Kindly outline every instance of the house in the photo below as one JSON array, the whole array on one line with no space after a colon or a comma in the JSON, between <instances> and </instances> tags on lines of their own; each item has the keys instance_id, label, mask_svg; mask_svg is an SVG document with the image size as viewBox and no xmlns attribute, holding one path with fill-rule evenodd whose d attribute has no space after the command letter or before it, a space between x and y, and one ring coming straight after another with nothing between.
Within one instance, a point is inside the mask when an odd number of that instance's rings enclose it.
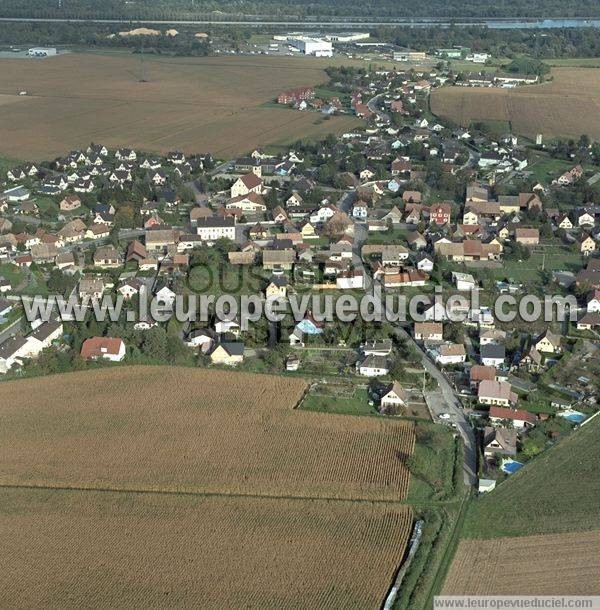
<instances>
[{"instance_id":1,"label":"house","mask_svg":"<svg viewBox=\"0 0 600 610\"><path fill-rule=\"evenodd\" d=\"M448 343L442 345L436 350L435 361L442 366L456 364L464 363L466 359L466 351L464 345L460 344Z\"/></svg>"},{"instance_id":2,"label":"house","mask_svg":"<svg viewBox=\"0 0 600 610\"><path fill-rule=\"evenodd\" d=\"M7 280L4 276L0 276L0 294L3 294L7 292L11 292L12 286L9 280Z\"/></svg>"},{"instance_id":3,"label":"house","mask_svg":"<svg viewBox=\"0 0 600 610\"><path fill-rule=\"evenodd\" d=\"M554 354L561 352L561 340L560 336L556 335L548 329L538 337L534 342L534 346L538 352Z\"/></svg>"},{"instance_id":4,"label":"house","mask_svg":"<svg viewBox=\"0 0 600 610\"><path fill-rule=\"evenodd\" d=\"M595 223L595 217L593 213L587 210L583 210L578 213L576 217L578 227L583 227L587 226L589 227L593 227Z\"/></svg>"},{"instance_id":5,"label":"house","mask_svg":"<svg viewBox=\"0 0 600 610\"><path fill-rule=\"evenodd\" d=\"M71 211L80 208L82 204L81 199L76 195L68 195L63 199L61 200L59 206L61 211Z\"/></svg>"},{"instance_id":6,"label":"house","mask_svg":"<svg viewBox=\"0 0 600 610\"><path fill-rule=\"evenodd\" d=\"M425 273L431 273L434 267L433 256L423 253L418 254L415 258L415 265L419 271L423 271Z\"/></svg>"},{"instance_id":7,"label":"house","mask_svg":"<svg viewBox=\"0 0 600 610\"><path fill-rule=\"evenodd\" d=\"M567 214L562 214L557 217L556 221L557 227L565 230L569 230L573 229L573 224Z\"/></svg>"},{"instance_id":8,"label":"house","mask_svg":"<svg viewBox=\"0 0 600 610\"><path fill-rule=\"evenodd\" d=\"M515 456L517 453L517 431L511 428L486 426L484 430L483 439L483 445L484 457L489 458L499 455L506 456Z\"/></svg>"},{"instance_id":9,"label":"house","mask_svg":"<svg viewBox=\"0 0 600 610\"><path fill-rule=\"evenodd\" d=\"M101 299L104 289L104 284L101 278L89 277L82 277L79 283L78 290L79 297L82 299Z\"/></svg>"},{"instance_id":10,"label":"house","mask_svg":"<svg viewBox=\"0 0 600 610\"><path fill-rule=\"evenodd\" d=\"M590 256L596 249L596 245L594 239L588 234L583 233L578 241L579 251L585 256Z\"/></svg>"},{"instance_id":11,"label":"house","mask_svg":"<svg viewBox=\"0 0 600 610\"><path fill-rule=\"evenodd\" d=\"M389 373L389 366L387 358L383 356L369 355L364 358L357 368L360 375L370 377L374 377L386 375Z\"/></svg>"},{"instance_id":12,"label":"house","mask_svg":"<svg viewBox=\"0 0 600 610\"><path fill-rule=\"evenodd\" d=\"M140 241L134 240L128 244L125 256L125 262L127 263L133 261L137 262L139 265L139 262L147 258L147 251L144 245Z\"/></svg>"},{"instance_id":13,"label":"house","mask_svg":"<svg viewBox=\"0 0 600 610\"><path fill-rule=\"evenodd\" d=\"M364 289L364 272L360 269L350 269L346 271L339 271L336 276L336 288L341 290Z\"/></svg>"},{"instance_id":14,"label":"house","mask_svg":"<svg viewBox=\"0 0 600 610\"><path fill-rule=\"evenodd\" d=\"M21 186L18 186L4 191L3 196L6 201L13 203L20 202L24 202L30 198L30 192L25 188Z\"/></svg>"},{"instance_id":15,"label":"house","mask_svg":"<svg viewBox=\"0 0 600 610\"><path fill-rule=\"evenodd\" d=\"M534 228L516 228L515 231L515 241L520 244L527 246L533 246L539 244L539 230Z\"/></svg>"},{"instance_id":16,"label":"house","mask_svg":"<svg viewBox=\"0 0 600 610\"><path fill-rule=\"evenodd\" d=\"M225 205L226 209L238 209L244 212L265 212L267 208L261 195L255 192L249 192L248 194L240 195L229 200L229 202Z\"/></svg>"},{"instance_id":17,"label":"house","mask_svg":"<svg viewBox=\"0 0 600 610\"><path fill-rule=\"evenodd\" d=\"M74 219L66 224L58 231L58 235L62 238L64 242L71 243L79 241L83 239L87 230L85 223L80 219Z\"/></svg>"},{"instance_id":18,"label":"house","mask_svg":"<svg viewBox=\"0 0 600 610\"><path fill-rule=\"evenodd\" d=\"M412 191L408 190L403 192L402 197L403 201L407 203L421 203L422 198L422 194L418 191Z\"/></svg>"},{"instance_id":19,"label":"house","mask_svg":"<svg viewBox=\"0 0 600 610\"><path fill-rule=\"evenodd\" d=\"M30 252L32 258L34 262L41 264L50 263L54 262L59 252L57 246L51 243L43 243L32 246Z\"/></svg>"},{"instance_id":20,"label":"house","mask_svg":"<svg viewBox=\"0 0 600 610\"><path fill-rule=\"evenodd\" d=\"M600 289L595 289L588 294L586 298L586 304L587 302L586 309L587 313L593 313L600 312Z\"/></svg>"},{"instance_id":21,"label":"house","mask_svg":"<svg viewBox=\"0 0 600 610\"><path fill-rule=\"evenodd\" d=\"M480 357L482 365L493 367L500 367L505 363L506 351L504 345L493 343L487 343L480 346Z\"/></svg>"},{"instance_id":22,"label":"house","mask_svg":"<svg viewBox=\"0 0 600 610\"><path fill-rule=\"evenodd\" d=\"M235 240L235 217L228 217L224 218L214 217L197 219L196 230L202 241L211 242L217 241L219 239L226 239Z\"/></svg>"},{"instance_id":23,"label":"house","mask_svg":"<svg viewBox=\"0 0 600 610\"><path fill-rule=\"evenodd\" d=\"M559 177L556 181L559 185L564 186L570 186L583 177L583 169L581 165L577 165L566 172Z\"/></svg>"},{"instance_id":24,"label":"house","mask_svg":"<svg viewBox=\"0 0 600 610\"><path fill-rule=\"evenodd\" d=\"M381 220L385 222L390 222L393 224L398 224L402 222L402 213L397 206L393 206L391 210L384 215Z\"/></svg>"},{"instance_id":25,"label":"house","mask_svg":"<svg viewBox=\"0 0 600 610\"><path fill-rule=\"evenodd\" d=\"M85 237L88 239L102 239L108 237L110 234L110 229L107 225L94 223L85 231Z\"/></svg>"},{"instance_id":26,"label":"house","mask_svg":"<svg viewBox=\"0 0 600 610\"><path fill-rule=\"evenodd\" d=\"M186 345L193 347L199 347L201 352L205 354L209 353L215 345L217 340L216 334L209 329L202 328L191 331L187 336L186 341Z\"/></svg>"},{"instance_id":27,"label":"house","mask_svg":"<svg viewBox=\"0 0 600 610\"><path fill-rule=\"evenodd\" d=\"M265 290L265 295L267 299L283 298L287 298L288 282L287 278L274 276L270 281Z\"/></svg>"},{"instance_id":28,"label":"house","mask_svg":"<svg viewBox=\"0 0 600 610\"><path fill-rule=\"evenodd\" d=\"M539 371L542 367L543 363L543 358L539 351L532 345L529 350L525 356L520 360L519 365L523 366L531 371L535 372Z\"/></svg>"},{"instance_id":29,"label":"house","mask_svg":"<svg viewBox=\"0 0 600 610\"><path fill-rule=\"evenodd\" d=\"M105 337L93 337L85 340L82 345L80 355L84 360L90 360L105 359L114 362L119 362L124 359L126 352L125 344L121 338Z\"/></svg>"},{"instance_id":30,"label":"house","mask_svg":"<svg viewBox=\"0 0 600 610\"><path fill-rule=\"evenodd\" d=\"M530 428L535 426L537 419L535 415L527 411L497 406L492 406L489 411L489 418L492 423L501 423L504 421L512 422L514 428L519 429Z\"/></svg>"},{"instance_id":31,"label":"house","mask_svg":"<svg viewBox=\"0 0 600 610\"><path fill-rule=\"evenodd\" d=\"M441 342L443 339L443 324L440 322L417 322L414 326L414 337L416 341Z\"/></svg>"},{"instance_id":32,"label":"house","mask_svg":"<svg viewBox=\"0 0 600 610\"><path fill-rule=\"evenodd\" d=\"M480 381L478 388L478 400L480 404L491 405L507 406L516 404L518 399L517 395L512 391L511 384L507 382L491 380L486 380Z\"/></svg>"},{"instance_id":33,"label":"house","mask_svg":"<svg viewBox=\"0 0 600 610\"><path fill-rule=\"evenodd\" d=\"M385 394L381 398L381 408L393 408L404 407L407 405L408 397L406 392L398 381L394 381L392 385L388 387Z\"/></svg>"},{"instance_id":34,"label":"house","mask_svg":"<svg viewBox=\"0 0 600 610\"><path fill-rule=\"evenodd\" d=\"M263 193L263 181L261 177L252 172L251 172L237 179L232 186L230 190L230 197L233 199L253 193L260 195Z\"/></svg>"},{"instance_id":35,"label":"house","mask_svg":"<svg viewBox=\"0 0 600 610\"><path fill-rule=\"evenodd\" d=\"M194 206L190 211L189 216L191 225L195 227L198 220L205 218L209 218L213 216L213 211L209 207L205 206Z\"/></svg>"},{"instance_id":36,"label":"house","mask_svg":"<svg viewBox=\"0 0 600 610\"><path fill-rule=\"evenodd\" d=\"M591 330L600 327L600 312L587 312L577 321L576 325L578 330Z\"/></svg>"},{"instance_id":37,"label":"house","mask_svg":"<svg viewBox=\"0 0 600 610\"><path fill-rule=\"evenodd\" d=\"M97 248L93 256L94 265L99 267L114 268L121 265L121 258L115 247L111 245L103 246Z\"/></svg>"},{"instance_id":38,"label":"house","mask_svg":"<svg viewBox=\"0 0 600 610\"><path fill-rule=\"evenodd\" d=\"M352 218L359 220L363 220L367 218L368 214L368 208L366 202L362 201L357 201L352 208Z\"/></svg>"},{"instance_id":39,"label":"house","mask_svg":"<svg viewBox=\"0 0 600 610\"><path fill-rule=\"evenodd\" d=\"M161 304L166 308L171 308L173 305L177 296L175 292L165 285L160 285L159 283L160 287L155 287L155 298L157 302Z\"/></svg>"},{"instance_id":40,"label":"house","mask_svg":"<svg viewBox=\"0 0 600 610\"><path fill-rule=\"evenodd\" d=\"M28 343L24 337L18 336L12 336L1 344L0 345L0 373L4 374L10 370L13 366L21 364L23 358L27 357Z\"/></svg>"},{"instance_id":41,"label":"house","mask_svg":"<svg viewBox=\"0 0 600 610\"><path fill-rule=\"evenodd\" d=\"M393 341L389 340L375 341L368 341L361 345L361 349L364 355L369 355L388 356L391 354L393 347Z\"/></svg>"},{"instance_id":42,"label":"house","mask_svg":"<svg viewBox=\"0 0 600 610\"><path fill-rule=\"evenodd\" d=\"M476 289L476 282L474 278L471 274L459 272L452 272L452 278L456 286L457 290L462 291L470 291Z\"/></svg>"},{"instance_id":43,"label":"house","mask_svg":"<svg viewBox=\"0 0 600 610\"><path fill-rule=\"evenodd\" d=\"M469 380L471 389L473 390L477 389L480 383L485 380L491 381L495 381L497 372L495 367L491 366L479 365L473 365L469 372Z\"/></svg>"},{"instance_id":44,"label":"house","mask_svg":"<svg viewBox=\"0 0 600 610\"><path fill-rule=\"evenodd\" d=\"M214 364L219 364L231 366L235 366L244 361L244 343L238 342L221 342L213 350L210 355L211 362Z\"/></svg>"},{"instance_id":45,"label":"house","mask_svg":"<svg viewBox=\"0 0 600 610\"><path fill-rule=\"evenodd\" d=\"M432 205L429 210L429 214L430 222L432 222L439 226L442 226L450 222L451 218L452 206L450 203L439 203L441 204Z\"/></svg>"},{"instance_id":46,"label":"house","mask_svg":"<svg viewBox=\"0 0 600 610\"><path fill-rule=\"evenodd\" d=\"M285 271L289 271L291 270L296 259L296 252L292 249L277 250L275 249L265 249L262 253L262 264L264 269L270 271L281 274Z\"/></svg>"},{"instance_id":47,"label":"house","mask_svg":"<svg viewBox=\"0 0 600 610\"><path fill-rule=\"evenodd\" d=\"M44 349L48 348L55 341L61 338L63 331L63 325L61 321L49 320L38 325L32 332L27 335L28 347L31 355L38 355Z\"/></svg>"},{"instance_id":48,"label":"house","mask_svg":"<svg viewBox=\"0 0 600 610\"><path fill-rule=\"evenodd\" d=\"M145 285L139 278L134 277L123 280L117 290L121 294L125 300L130 300L141 292Z\"/></svg>"}]
</instances>

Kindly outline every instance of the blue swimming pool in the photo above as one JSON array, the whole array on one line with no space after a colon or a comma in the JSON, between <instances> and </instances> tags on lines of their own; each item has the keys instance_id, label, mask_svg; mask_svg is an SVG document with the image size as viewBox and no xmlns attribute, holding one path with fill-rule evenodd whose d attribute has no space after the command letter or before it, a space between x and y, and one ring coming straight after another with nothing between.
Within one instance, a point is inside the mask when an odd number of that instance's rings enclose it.
<instances>
[{"instance_id":1,"label":"blue swimming pool","mask_svg":"<svg viewBox=\"0 0 600 610\"><path fill-rule=\"evenodd\" d=\"M501 470L508 474L512 474L516 472L521 468L522 468L524 464L514 460L507 460L501 465Z\"/></svg>"},{"instance_id":2,"label":"blue swimming pool","mask_svg":"<svg viewBox=\"0 0 600 610\"><path fill-rule=\"evenodd\" d=\"M586 415L580 412L572 411L561 415L566 419L572 423L579 424L587 419Z\"/></svg>"}]
</instances>

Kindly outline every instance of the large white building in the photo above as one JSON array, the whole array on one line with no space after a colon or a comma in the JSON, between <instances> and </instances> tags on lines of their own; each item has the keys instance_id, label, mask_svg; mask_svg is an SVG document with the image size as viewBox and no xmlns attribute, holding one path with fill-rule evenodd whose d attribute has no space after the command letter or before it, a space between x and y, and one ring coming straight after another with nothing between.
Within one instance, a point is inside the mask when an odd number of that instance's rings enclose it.
<instances>
[{"instance_id":1,"label":"large white building","mask_svg":"<svg viewBox=\"0 0 600 610\"><path fill-rule=\"evenodd\" d=\"M197 233L200 237L202 241L213 242L222 238L226 238L231 240L235 240L235 219L232 217L225 218L213 217L208 218L199 219L197 225Z\"/></svg>"},{"instance_id":2,"label":"large white building","mask_svg":"<svg viewBox=\"0 0 600 610\"><path fill-rule=\"evenodd\" d=\"M298 37L294 37L288 38L288 43L299 50L301 52L306 55L313 55L319 57L331 57L333 54L332 42L326 40L310 37L300 36Z\"/></svg>"}]
</instances>

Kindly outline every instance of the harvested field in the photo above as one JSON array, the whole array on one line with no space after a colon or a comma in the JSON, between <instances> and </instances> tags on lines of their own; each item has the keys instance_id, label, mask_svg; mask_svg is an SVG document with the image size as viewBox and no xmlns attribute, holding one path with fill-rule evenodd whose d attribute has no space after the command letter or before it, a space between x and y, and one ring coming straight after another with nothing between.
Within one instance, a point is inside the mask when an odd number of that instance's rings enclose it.
<instances>
[{"instance_id":1,"label":"harvested field","mask_svg":"<svg viewBox=\"0 0 600 610\"><path fill-rule=\"evenodd\" d=\"M595 531L486 540L462 540L459 546L444 586L442 595L600 595L600 530Z\"/></svg>"},{"instance_id":2,"label":"harvested field","mask_svg":"<svg viewBox=\"0 0 600 610\"><path fill-rule=\"evenodd\" d=\"M52 158L95 141L114 148L122 146L163 153L172 150L187 152L211 152L219 157L247 152L257 146L286 143L303 137L323 137L329 133L339 133L361 123L356 117L333 117L327 120L320 113L295 111L287 108L264 107L282 90L298 86L319 84L328 80L324 70L328 60L264 57L146 58L144 72L145 82L140 82L140 58L128 55L67 54L42 61L23 59L0 59L0 133L0 154L26 160ZM28 97L17 96L20 90L28 90Z\"/></svg>"},{"instance_id":3,"label":"harvested field","mask_svg":"<svg viewBox=\"0 0 600 610\"><path fill-rule=\"evenodd\" d=\"M293 409L305 389L305 381L290 378L171 367L119 367L3 383L0 407L0 484L121 490L151 490L294 497L308 497L399 501L405 497L410 476L405 464L414 447L413 423L309 412Z\"/></svg>"},{"instance_id":4,"label":"harvested field","mask_svg":"<svg viewBox=\"0 0 600 610\"><path fill-rule=\"evenodd\" d=\"M578 137L583 133L600 140L600 69L590 68L570 68L554 68L552 72L553 80L547 83L510 89L493 88L443 87L434 91L431 97L431 109L435 114L466 127L473 121L501 121L510 122L513 131L531 137L539 133L545 136Z\"/></svg>"},{"instance_id":5,"label":"harvested field","mask_svg":"<svg viewBox=\"0 0 600 610\"><path fill-rule=\"evenodd\" d=\"M412 520L410 508L322 501L182 496L170 494L139 494L45 490L4 490L0 490L0 535L3 541L0 557L0 596L6 608L197 608L208 609L249 608L296 609L316 608L341 610L379 608L401 560L410 533Z\"/></svg>"}]
</instances>

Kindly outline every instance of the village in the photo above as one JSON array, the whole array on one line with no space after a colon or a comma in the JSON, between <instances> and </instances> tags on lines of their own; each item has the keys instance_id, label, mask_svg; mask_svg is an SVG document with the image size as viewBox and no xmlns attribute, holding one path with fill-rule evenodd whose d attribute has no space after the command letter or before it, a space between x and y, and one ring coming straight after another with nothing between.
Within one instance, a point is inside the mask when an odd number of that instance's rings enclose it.
<instances>
[{"instance_id":1,"label":"village","mask_svg":"<svg viewBox=\"0 0 600 610\"><path fill-rule=\"evenodd\" d=\"M353 114L364 119L365 127L319 142L301 142L271 151L256 149L243 158L221 160L202 154L188 156L176 151L163 156L130 149L110 150L97 142L57 159L7 168L0 198L0 370L7 378L119 362L169 362L304 375L315 381L306 400L318 401L330 384L341 384L339 408L388 416L430 419L451 427L463 438L473 484L479 478L479 491L486 491L596 412L600 315L599 205L592 200L598 172L590 161L589 143L562 160L559 171L535 171L540 164L551 166L552 143L529 142L509 132L495 139L483 130L467 130L439 122L428 109L428 93L448 80L443 71L333 70L327 96L310 86L281 92L276 102L304 112ZM468 310L465 324L455 324L435 305L424 312L425 321L397 324L330 325L309 314L301 321L288 317L280 324L261 322L246 330L235 320L198 325L162 324L148 316L133 323L97 323L90 314L83 325L57 319L27 323L21 300L53 294L99 302L105 295L121 295L132 309L143 299L156 298L169 307L178 295L210 293L256 294L265 300L301 294L361 295L376 287L390 294L479 293L480 304ZM519 298L527 293L574 295L578 302L577 322L502 323L493 318L494 297L507 293Z\"/></svg>"}]
</instances>

